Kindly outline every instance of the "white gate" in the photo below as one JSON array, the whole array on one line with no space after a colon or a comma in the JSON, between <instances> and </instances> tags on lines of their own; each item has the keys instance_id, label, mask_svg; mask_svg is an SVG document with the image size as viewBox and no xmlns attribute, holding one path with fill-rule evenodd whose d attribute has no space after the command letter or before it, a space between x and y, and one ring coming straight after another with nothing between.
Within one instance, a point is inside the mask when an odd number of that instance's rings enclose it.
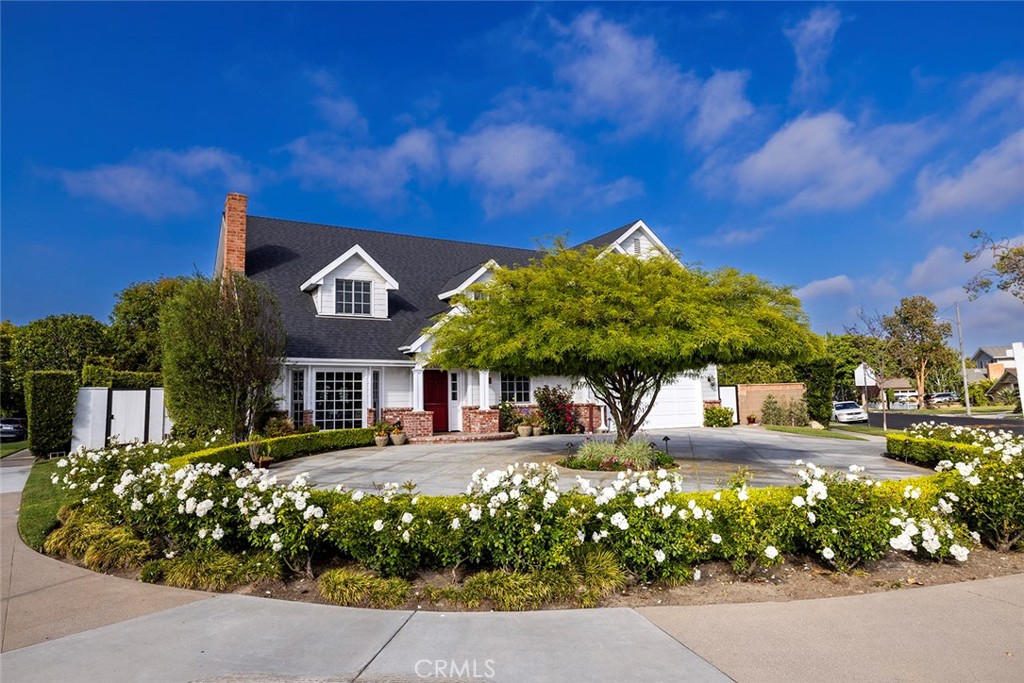
<instances>
[{"instance_id":1,"label":"white gate","mask_svg":"<svg viewBox=\"0 0 1024 683\"><path fill-rule=\"evenodd\" d=\"M739 424L738 405L738 387L735 385L718 386L719 399L722 406L731 409L733 416L733 424Z\"/></svg>"},{"instance_id":2,"label":"white gate","mask_svg":"<svg viewBox=\"0 0 1024 683\"><path fill-rule=\"evenodd\" d=\"M71 446L73 450L83 445L86 449L99 449L110 443L128 443L135 441L142 443L162 441L169 432L172 424L165 411L163 388L156 388L135 390L83 387L78 390Z\"/></svg>"}]
</instances>

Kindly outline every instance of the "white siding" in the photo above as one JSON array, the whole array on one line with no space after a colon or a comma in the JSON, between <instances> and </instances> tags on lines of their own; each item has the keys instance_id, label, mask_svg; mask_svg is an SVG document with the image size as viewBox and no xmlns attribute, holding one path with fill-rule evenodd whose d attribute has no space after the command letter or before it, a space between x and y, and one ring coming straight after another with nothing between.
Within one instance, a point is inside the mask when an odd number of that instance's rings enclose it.
<instances>
[{"instance_id":1,"label":"white siding","mask_svg":"<svg viewBox=\"0 0 1024 683\"><path fill-rule=\"evenodd\" d=\"M411 390L412 382L411 370L407 368L382 368L382 387L381 408L407 408L413 405Z\"/></svg>"},{"instance_id":2,"label":"white siding","mask_svg":"<svg viewBox=\"0 0 1024 683\"><path fill-rule=\"evenodd\" d=\"M354 255L325 276L320 291L318 311L321 315L335 315L336 280L341 279L368 281L372 282L372 318L388 318L388 311L386 281L358 255Z\"/></svg>"}]
</instances>

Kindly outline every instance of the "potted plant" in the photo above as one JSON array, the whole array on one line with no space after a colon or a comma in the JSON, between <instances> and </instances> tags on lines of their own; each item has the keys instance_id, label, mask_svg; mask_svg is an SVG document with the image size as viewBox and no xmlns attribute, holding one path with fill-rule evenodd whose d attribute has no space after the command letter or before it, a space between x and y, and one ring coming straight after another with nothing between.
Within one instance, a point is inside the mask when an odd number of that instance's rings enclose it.
<instances>
[{"instance_id":1,"label":"potted plant","mask_svg":"<svg viewBox=\"0 0 1024 683\"><path fill-rule=\"evenodd\" d=\"M521 423L517 427L518 434L522 437L531 436L533 433L534 416L531 414L524 415Z\"/></svg>"},{"instance_id":2,"label":"potted plant","mask_svg":"<svg viewBox=\"0 0 1024 683\"><path fill-rule=\"evenodd\" d=\"M534 416L534 420L532 426L532 436L541 436L544 432L546 426L539 414Z\"/></svg>"},{"instance_id":3,"label":"potted plant","mask_svg":"<svg viewBox=\"0 0 1024 683\"><path fill-rule=\"evenodd\" d=\"M375 444L379 447L384 447L388 445L389 441L389 434L392 429L391 425L383 422L379 422L374 425L375 434L374 438Z\"/></svg>"},{"instance_id":4,"label":"potted plant","mask_svg":"<svg viewBox=\"0 0 1024 683\"><path fill-rule=\"evenodd\" d=\"M755 414L750 414L746 416L747 422L748 425L752 425L756 423L757 419Z\"/></svg>"},{"instance_id":5,"label":"potted plant","mask_svg":"<svg viewBox=\"0 0 1024 683\"><path fill-rule=\"evenodd\" d=\"M404 445L407 441L407 436L400 424L396 423L390 435L391 441L394 445Z\"/></svg>"},{"instance_id":6,"label":"potted plant","mask_svg":"<svg viewBox=\"0 0 1024 683\"><path fill-rule=\"evenodd\" d=\"M267 447L262 438L258 435L253 435L249 442L248 447L251 460L257 468L268 468L272 461L269 455Z\"/></svg>"}]
</instances>

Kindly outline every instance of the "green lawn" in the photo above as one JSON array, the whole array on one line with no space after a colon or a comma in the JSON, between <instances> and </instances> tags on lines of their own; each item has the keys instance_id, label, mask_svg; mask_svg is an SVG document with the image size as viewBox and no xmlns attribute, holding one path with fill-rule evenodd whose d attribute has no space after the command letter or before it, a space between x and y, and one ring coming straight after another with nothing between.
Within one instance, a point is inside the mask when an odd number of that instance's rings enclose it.
<instances>
[{"instance_id":1,"label":"green lawn","mask_svg":"<svg viewBox=\"0 0 1024 683\"><path fill-rule=\"evenodd\" d=\"M815 429L808 427L798 427L769 425L765 425L765 429L771 431L789 433L822 438L826 438L850 440L864 440L849 434L838 433L833 431Z\"/></svg>"},{"instance_id":2,"label":"green lawn","mask_svg":"<svg viewBox=\"0 0 1024 683\"><path fill-rule=\"evenodd\" d=\"M75 500L74 496L66 493L51 482L51 477L57 470L57 459L38 461L33 466L23 491L19 515L18 526L20 534L26 545L36 549L40 548L46 536L57 524L57 512L62 506Z\"/></svg>"},{"instance_id":3,"label":"green lawn","mask_svg":"<svg viewBox=\"0 0 1024 683\"><path fill-rule=\"evenodd\" d=\"M879 427L875 427L864 424L843 424L831 423L829 429L847 432L858 433L879 436L883 437L895 432L902 431L891 429L887 431Z\"/></svg>"},{"instance_id":4,"label":"green lawn","mask_svg":"<svg viewBox=\"0 0 1024 683\"><path fill-rule=\"evenodd\" d=\"M27 440L23 440L23 441L0 443L0 458L5 457L11 454L27 448L28 444Z\"/></svg>"}]
</instances>

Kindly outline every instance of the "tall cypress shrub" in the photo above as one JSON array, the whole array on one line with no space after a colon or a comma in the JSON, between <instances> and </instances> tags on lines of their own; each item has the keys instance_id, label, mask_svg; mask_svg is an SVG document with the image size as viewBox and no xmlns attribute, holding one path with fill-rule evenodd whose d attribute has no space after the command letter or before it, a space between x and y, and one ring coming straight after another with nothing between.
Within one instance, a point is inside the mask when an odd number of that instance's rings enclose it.
<instances>
[{"instance_id":1,"label":"tall cypress shrub","mask_svg":"<svg viewBox=\"0 0 1024 683\"><path fill-rule=\"evenodd\" d=\"M831 418L835 375L835 359L829 356L824 356L799 365L795 367L797 378L805 384L805 391L804 396L811 419L827 426Z\"/></svg>"},{"instance_id":2,"label":"tall cypress shrub","mask_svg":"<svg viewBox=\"0 0 1024 683\"><path fill-rule=\"evenodd\" d=\"M25 389L28 430L29 450L37 456L44 456L56 452L67 452L70 447L78 388L77 373L70 371L54 370L28 372L25 377Z\"/></svg>"}]
</instances>

